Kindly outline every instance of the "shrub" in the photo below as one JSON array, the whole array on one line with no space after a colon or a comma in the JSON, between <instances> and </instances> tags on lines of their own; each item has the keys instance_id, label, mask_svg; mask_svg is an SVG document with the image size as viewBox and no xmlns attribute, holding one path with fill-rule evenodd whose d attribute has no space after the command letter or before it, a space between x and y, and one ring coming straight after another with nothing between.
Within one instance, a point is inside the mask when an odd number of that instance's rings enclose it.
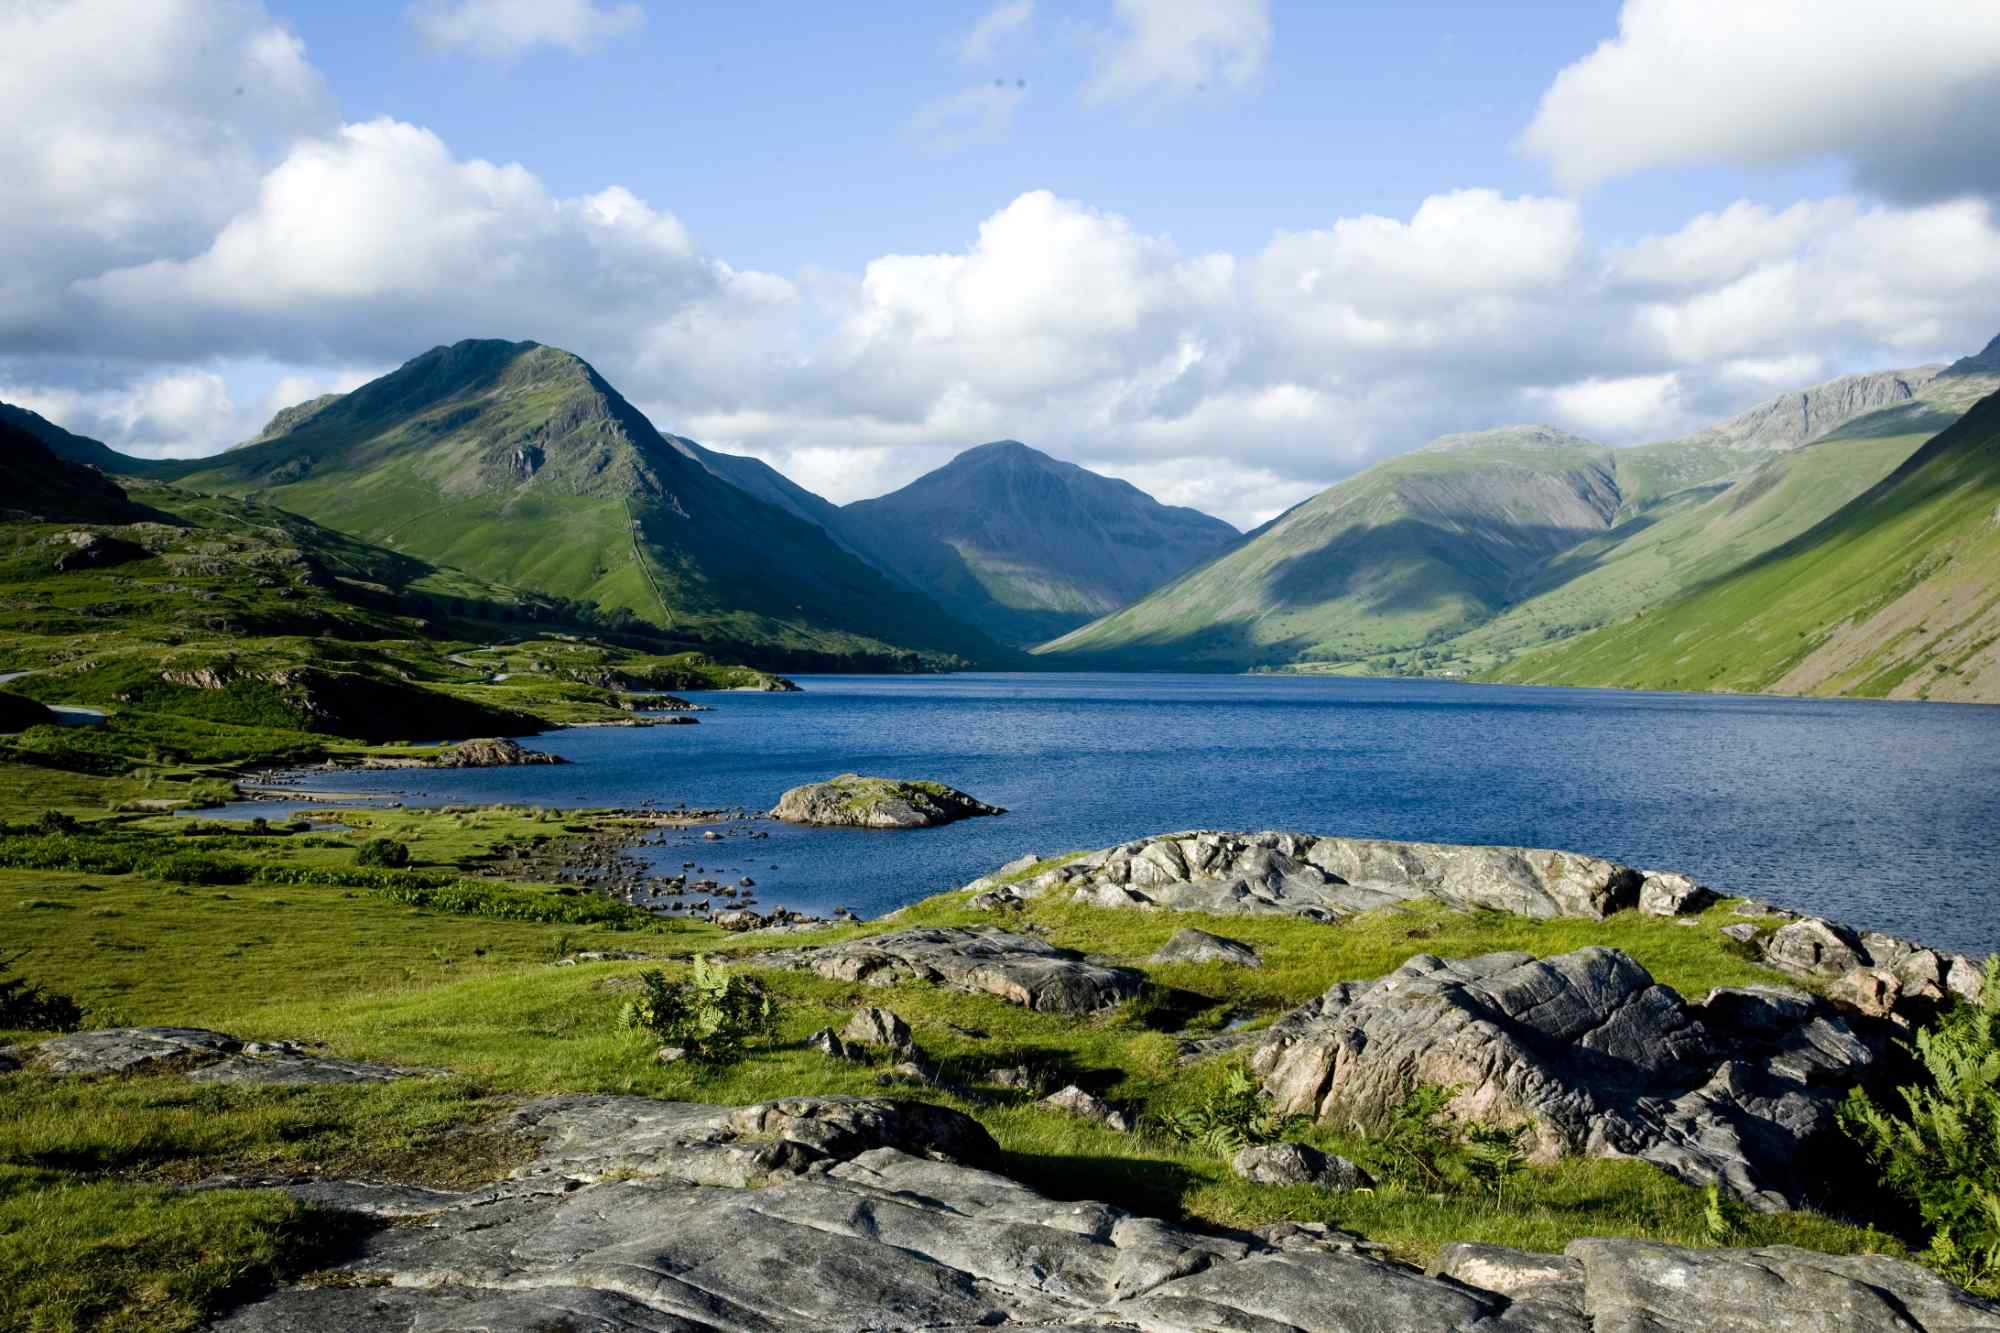
<instances>
[{"instance_id":1,"label":"shrub","mask_svg":"<svg viewBox=\"0 0 2000 1333\"><path fill-rule=\"evenodd\" d=\"M1230 1155L1246 1146L1278 1141L1296 1118L1277 1115L1247 1070L1240 1064L1229 1067L1222 1086L1192 1105L1166 1112L1160 1118L1161 1127L1171 1136L1199 1146L1217 1155Z\"/></svg>"},{"instance_id":2,"label":"shrub","mask_svg":"<svg viewBox=\"0 0 2000 1333\"><path fill-rule=\"evenodd\" d=\"M250 882L254 873L249 865L195 851L179 851L144 862L137 868L140 874L172 883L200 885L238 885Z\"/></svg>"},{"instance_id":3,"label":"shrub","mask_svg":"<svg viewBox=\"0 0 2000 1333\"><path fill-rule=\"evenodd\" d=\"M45 834L70 835L76 834L80 828L79 822L72 816L58 810L50 809L42 814L37 825L38 830Z\"/></svg>"},{"instance_id":4,"label":"shrub","mask_svg":"<svg viewBox=\"0 0 2000 1333\"><path fill-rule=\"evenodd\" d=\"M385 837L378 837L367 840L359 847L355 856L355 864L359 866L371 866L395 869L408 866L411 860L410 849L405 843Z\"/></svg>"},{"instance_id":5,"label":"shrub","mask_svg":"<svg viewBox=\"0 0 2000 1333\"><path fill-rule=\"evenodd\" d=\"M1930 1236L1923 1258L1952 1280L1984 1294L2000 1293L2000 1029L2000 955L1988 960L1982 1002L1957 1005L1917 1032L1913 1043L1900 1043L1919 1065L1920 1080L1895 1090L1900 1106L1879 1103L1863 1089L1855 1089L1841 1109L1841 1126L1880 1171L1881 1186L1913 1208Z\"/></svg>"},{"instance_id":6,"label":"shrub","mask_svg":"<svg viewBox=\"0 0 2000 1333\"><path fill-rule=\"evenodd\" d=\"M1437 1193L1460 1193L1472 1190L1501 1194L1527 1159L1521 1143L1526 1127L1507 1128L1478 1121L1462 1124L1453 1120L1447 1108L1460 1089L1454 1086L1429 1085L1417 1089L1391 1112L1370 1138L1366 1155L1381 1175L1408 1188Z\"/></svg>"},{"instance_id":7,"label":"shrub","mask_svg":"<svg viewBox=\"0 0 2000 1333\"><path fill-rule=\"evenodd\" d=\"M689 1058L708 1065L723 1065L739 1058L750 1039L770 1034L777 1025L777 1005L754 981L709 963L705 955L697 955L688 978L670 982L660 970L649 970L640 974L641 996L623 1006L619 1025L630 1030L643 1030L666 1043L684 1048Z\"/></svg>"},{"instance_id":8,"label":"shrub","mask_svg":"<svg viewBox=\"0 0 2000 1333\"><path fill-rule=\"evenodd\" d=\"M73 1030L82 1024L82 1008L68 995L47 990L20 977L0 975L0 1030L14 1030L59 1032ZM21 957L17 956L0 961L0 969L11 967Z\"/></svg>"}]
</instances>

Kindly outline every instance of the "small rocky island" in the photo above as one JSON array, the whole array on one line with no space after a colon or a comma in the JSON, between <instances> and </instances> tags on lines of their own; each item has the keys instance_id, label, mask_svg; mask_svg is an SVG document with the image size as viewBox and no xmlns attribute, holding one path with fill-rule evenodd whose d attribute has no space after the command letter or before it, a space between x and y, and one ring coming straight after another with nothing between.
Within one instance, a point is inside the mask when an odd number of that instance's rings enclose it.
<instances>
[{"instance_id":1,"label":"small rocky island","mask_svg":"<svg viewBox=\"0 0 2000 1333\"><path fill-rule=\"evenodd\" d=\"M440 768L480 768L562 764L568 761L554 754L528 749L510 738L476 738L443 747L432 762L432 766Z\"/></svg>"},{"instance_id":2,"label":"small rocky island","mask_svg":"<svg viewBox=\"0 0 2000 1333\"><path fill-rule=\"evenodd\" d=\"M933 827L972 817L1004 814L1005 810L982 802L965 793L940 783L871 777L848 773L823 782L799 786L785 792L772 812L773 817L786 822L819 826L894 829Z\"/></svg>"}]
</instances>

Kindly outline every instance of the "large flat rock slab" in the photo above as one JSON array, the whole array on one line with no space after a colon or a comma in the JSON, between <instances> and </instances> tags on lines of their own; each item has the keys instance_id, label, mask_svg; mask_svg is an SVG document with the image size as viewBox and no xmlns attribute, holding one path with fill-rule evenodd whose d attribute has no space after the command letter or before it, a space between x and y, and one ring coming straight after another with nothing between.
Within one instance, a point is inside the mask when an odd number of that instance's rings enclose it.
<instances>
[{"instance_id":1,"label":"large flat rock slab","mask_svg":"<svg viewBox=\"0 0 2000 1333\"><path fill-rule=\"evenodd\" d=\"M1095 852L1020 883L993 888L976 900L983 906L999 906L1052 894L1099 906L1171 909L1226 915L1277 914L1332 920L1397 902L1426 898L1465 908L1489 908L1537 918L1574 917L1597 918L1637 904L1645 873L1602 858L1554 850L1371 840L1282 832L1241 833L1197 830L1144 839Z\"/></svg>"},{"instance_id":2,"label":"large flat rock slab","mask_svg":"<svg viewBox=\"0 0 2000 1333\"><path fill-rule=\"evenodd\" d=\"M993 928L919 927L823 947L758 954L747 960L755 965L811 971L826 979L885 986L914 981L946 985L970 992L991 994L1036 1011L1084 1015L1097 1012L1135 998L1145 983L1144 975L1131 969L1103 964L1031 936Z\"/></svg>"},{"instance_id":3,"label":"large flat rock slab","mask_svg":"<svg viewBox=\"0 0 2000 1333\"><path fill-rule=\"evenodd\" d=\"M1448 1245L1440 1258L1440 1272L1471 1287L1566 1304L1591 1316L1593 1333L1696 1333L1717 1328L1736 1333L1790 1333L1808 1329L1849 1333L1893 1329L1923 1330L1927 1333L1987 1333L2000 1328L2000 1306L1971 1297L1936 1274L1915 1265L1874 1255L1833 1256L1787 1246L1752 1249L1696 1249L1640 1240L1592 1238L1572 1242L1562 1255L1535 1254L1482 1245Z\"/></svg>"},{"instance_id":4,"label":"large flat rock slab","mask_svg":"<svg viewBox=\"0 0 2000 1333\"><path fill-rule=\"evenodd\" d=\"M969 1333L983 1328L1128 1330L1149 1333L1701 1333L1803 1326L1855 1333L1960 1333L1993 1328L1991 1309L1915 1266L1884 1259L1832 1259L1799 1251L1690 1251L1627 1241L1577 1242L1566 1256L1532 1256L1488 1247L1457 1276L1429 1276L1323 1225L1280 1224L1253 1232L1207 1233L1087 1200L1052 1200L974 1161L992 1148L977 1125L953 1110L882 1099L802 1098L738 1108L655 1102L635 1097L561 1097L530 1104L510 1124L541 1139L541 1156L504 1183L438 1201L421 1219L377 1231L338 1269L235 1309L212 1325L225 1333L297 1333L325 1328L377 1333L525 1333L560 1328L689 1333L738 1329L764 1333ZM1788 1283L1801 1324L1770 1323ZM1675 1297L1676 1263L1692 1285ZM340 1192L320 1191L322 1204L340 1207Z\"/></svg>"},{"instance_id":5,"label":"large flat rock slab","mask_svg":"<svg viewBox=\"0 0 2000 1333\"><path fill-rule=\"evenodd\" d=\"M821 826L893 829L932 827L967 818L1005 814L1005 810L980 801L963 792L940 783L843 774L827 781L803 785L786 791L772 812L773 817L788 822Z\"/></svg>"},{"instance_id":6,"label":"large flat rock slab","mask_svg":"<svg viewBox=\"0 0 2000 1333\"><path fill-rule=\"evenodd\" d=\"M50 1039L34 1051L31 1066L53 1074L74 1076L182 1072L190 1081L209 1084L284 1085L379 1083L443 1072L332 1058L315 1053L298 1041L246 1042L227 1034L201 1029L169 1027L93 1029Z\"/></svg>"},{"instance_id":7,"label":"large flat rock slab","mask_svg":"<svg viewBox=\"0 0 2000 1333\"><path fill-rule=\"evenodd\" d=\"M1760 1208L1795 1207L1805 1186L1793 1164L1802 1142L1832 1125L1836 1104L1873 1064L1878 1051L1823 1002L1785 987L1727 988L1691 1005L1620 950L1592 947L1546 959L1506 952L1453 961L1420 954L1377 982L1342 982L1272 1026L1250 1060L1279 1111L1362 1128L1379 1123L1421 1086L1457 1088L1450 1110L1460 1118L1528 1128L1538 1160L1576 1154L1647 1159L1696 1184L1719 1183Z\"/></svg>"}]
</instances>

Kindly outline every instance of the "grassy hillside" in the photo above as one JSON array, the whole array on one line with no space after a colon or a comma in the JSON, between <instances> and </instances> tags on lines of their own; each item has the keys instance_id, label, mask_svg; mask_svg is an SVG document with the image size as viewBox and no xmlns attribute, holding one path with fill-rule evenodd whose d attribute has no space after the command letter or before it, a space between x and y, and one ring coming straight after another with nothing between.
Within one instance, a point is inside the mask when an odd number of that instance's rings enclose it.
<instances>
[{"instance_id":1,"label":"grassy hillside","mask_svg":"<svg viewBox=\"0 0 2000 1333\"><path fill-rule=\"evenodd\" d=\"M274 423L260 442L178 468L176 477L188 487L255 496L371 542L505 583L625 610L687 638L778 655L785 665L842 664L891 668L993 659L997 647L836 545L819 526L758 498L673 446L586 364L568 353L530 343L475 341L433 350L377 381Z\"/></svg>"},{"instance_id":2,"label":"grassy hillside","mask_svg":"<svg viewBox=\"0 0 2000 1333\"><path fill-rule=\"evenodd\" d=\"M1951 366L1847 376L1778 397L1685 439L1605 451L1540 427L1538 481L1528 482L1506 446L1526 429L1451 437L1339 484L1267 526L1244 546L1140 603L1046 646L1050 659L1085 664L1461 675L1492 670L1516 654L1589 632L1722 575L1796 536L1878 482L1985 393L2000 387L2000 354L1989 350ZM1602 521L1562 507L1585 497ZM1564 460L1549 445L1583 450Z\"/></svg>"},{"instance_id":3,"label":"grassy hillside","mask_svg":"<svg viewBox=\"0 0 2000 1333\"><path fill-rule=\"evenodd\" d=\"M563 721L625 721L619 693L630 688L770 688L782 683L764 673L719 663L625 613L511 588L364 543L282 510L156 483L130 483L129 493L93 469L61 462L33 439L11 442L13 508L0 512L0 678L8 700L0 750L0 789L75 793L96 787L100 799L199 802L226 790L228 773L241 765L301 759L355 744L533 732ZM88 725L55 726L41 705L97 710L103 719Z\"/></svg>"},{"instance_id":4,"label":"grassy hillside","mask_svg":"<svg viewBox=\"0 0 2000 1333\"><path fill-rule=\"evenodd\" d=\"M1551 558L1606 530L1619 504L1612 450L1546 428L1522 427L1443 440L1341 483L1281 516L1246 542L1131 606L1038 649L1052 663L1237 669L1309 659L1339 661L1422 644L1490 618Z\"/></svg>"},{"instance_id":5,"label":"grassy hillside","mask_svg":"<svg viewBox=\"0 0 2000 1333\"><path fill-rule=\"evenodd\" d=\"M1494 673L1496 679L1521 682L1620 685L1644 688L1763 691L2000 702L2000 394L1994 394L1918 450L1891 475L1810 529L1750 562L1656 608L1591 634L1523 656Z\"/></svg>"}]
</instances>

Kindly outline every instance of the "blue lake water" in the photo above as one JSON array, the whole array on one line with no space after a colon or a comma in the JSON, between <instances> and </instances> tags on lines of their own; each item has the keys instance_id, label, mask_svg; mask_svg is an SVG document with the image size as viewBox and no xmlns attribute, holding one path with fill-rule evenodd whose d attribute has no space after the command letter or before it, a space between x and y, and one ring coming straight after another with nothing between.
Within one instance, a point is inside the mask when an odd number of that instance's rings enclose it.
<instances>
[{"instance_id":1,"label":"blue lake water","mask_svg":"<svg viewBox=\"0 0 2000 1333\"><path fill-rule=\"evenodd\" d=\"M968 880L1026 852L1049 854L1183 828L1280 829L1388 838L1546 846L1600 854L1643 867L1681 869L1712 885L1977 954L2000 948L2000 707L1664 694L1342 678L973 674L943 677L803 677L798 695L707 694L700 726L562 730L532 742L573 761L567 766L433 772L330 773L312 783L420 804L511 802L557 807L674 803L768 809L785 788L847 771L945 781L1011 813L920 831L801 830L763 821L769 840L676 834L645 853L672 870L691 859L720 881L754 877L760 905L824 912L843 904L867 917Z\"/></svg>"}]
</instances>

